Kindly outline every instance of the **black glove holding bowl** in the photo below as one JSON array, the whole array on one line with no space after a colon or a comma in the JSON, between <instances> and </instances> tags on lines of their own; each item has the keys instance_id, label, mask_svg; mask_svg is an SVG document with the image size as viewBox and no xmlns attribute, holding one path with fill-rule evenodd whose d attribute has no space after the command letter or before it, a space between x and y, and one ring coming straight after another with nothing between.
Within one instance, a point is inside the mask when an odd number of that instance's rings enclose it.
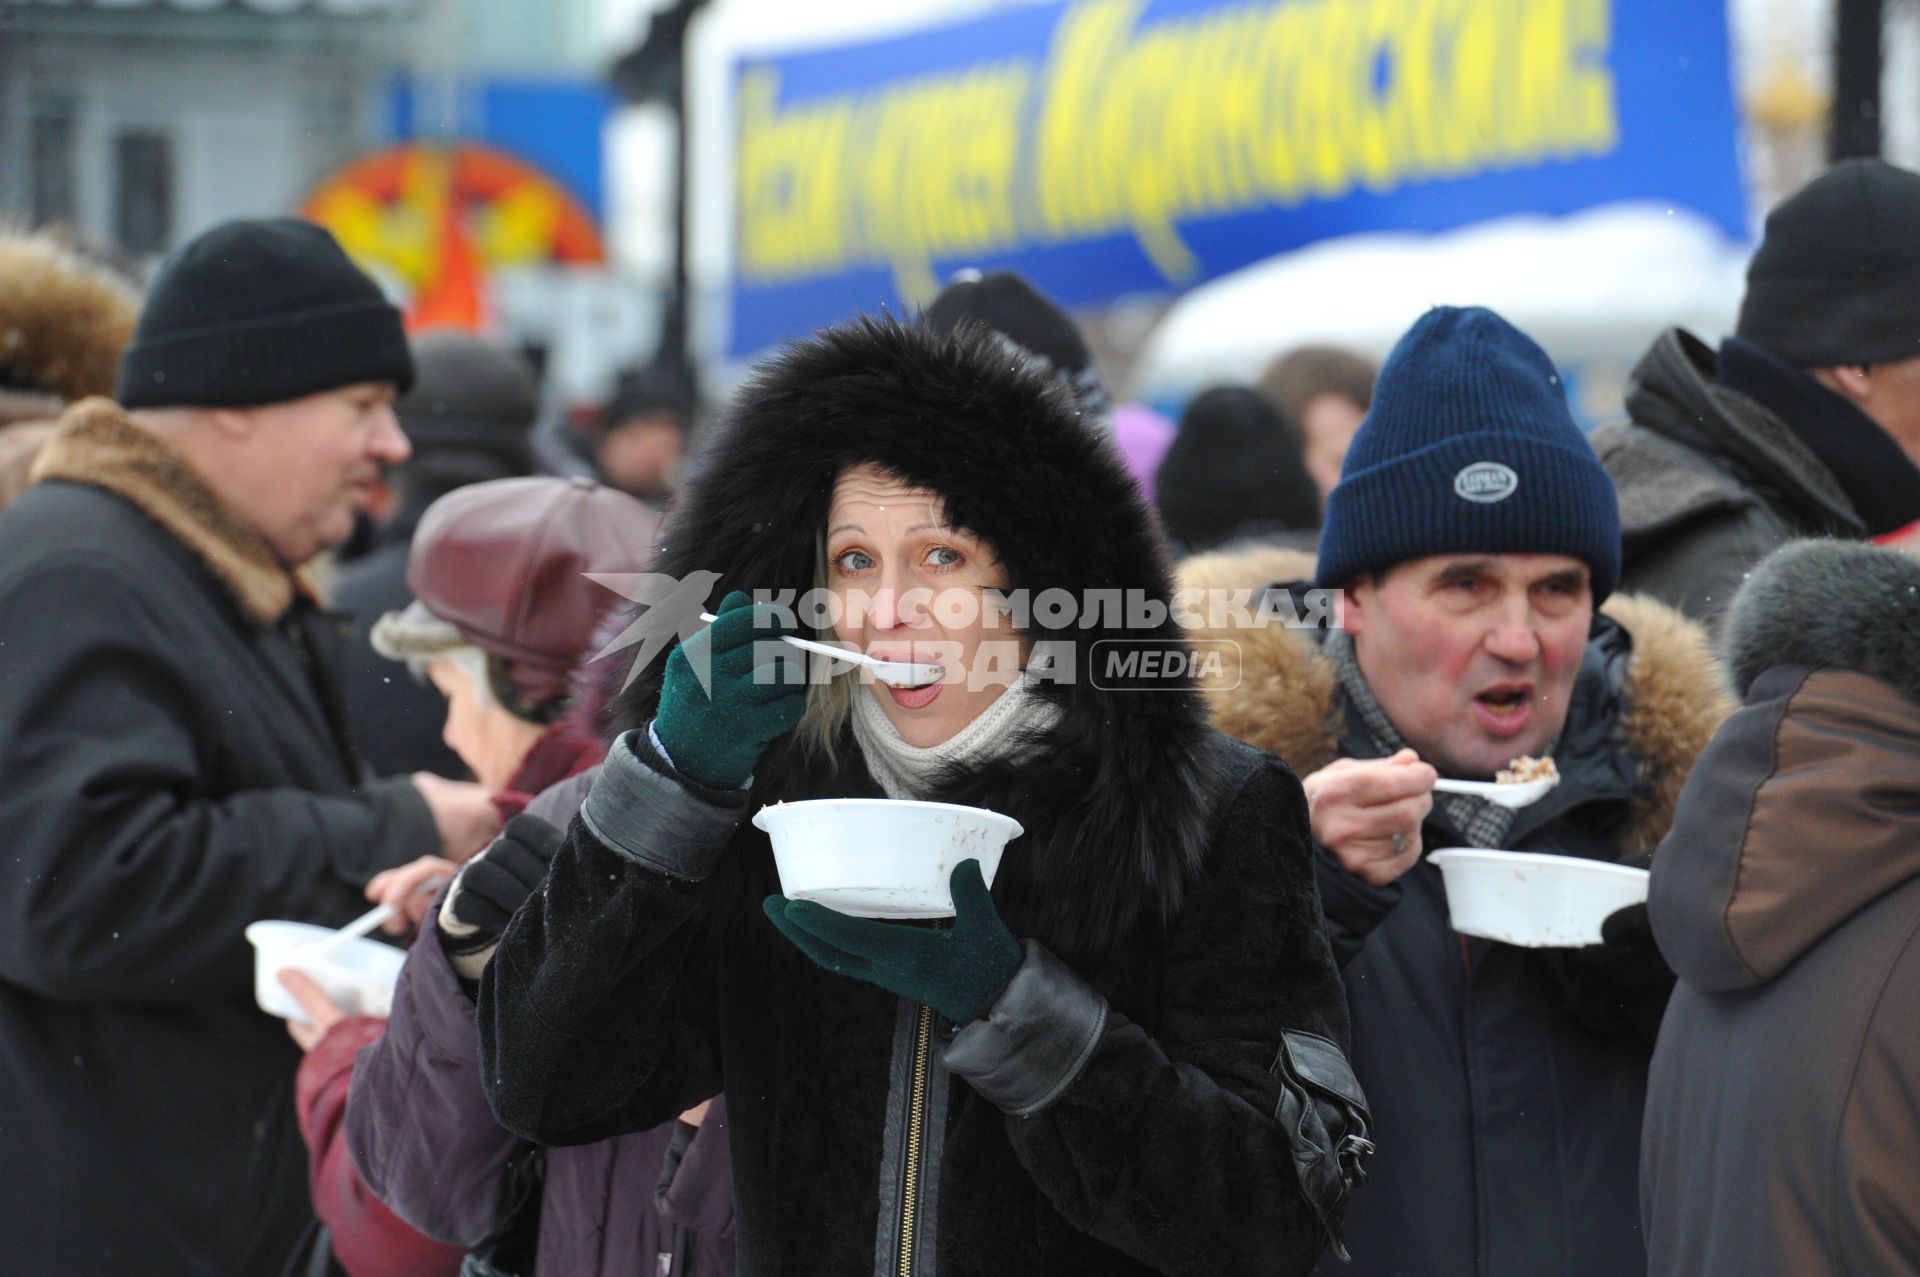
<instances>
[{"instance_id":1,"label":"black glove holding bowl","mask_svg":"<svg viewBox=\"0 0 1920 1277\"><path fill-rule=\"evenodd\" d=\"M1659 950L1652 930L1647 903L1641 902L1615 910L1602 923L1602 943L1576 948L1543 950L1549 970L1562 992L1568 1014L1586 1027L1608 1033L1629 1032L1650 1043L1656 1039L1676 978ZM1650 868L1650 852L1619 862L1634 868Z\"/></svg>"},{"instance_id":2,"label":"black glove holding bowl","mask_svg":"<svg viewBox=\"0 0 1920 1277\"><path fill-rule=\"evenodd\" d=\"M508 922L520 906L539 889L564 836L560 830L541 818L523 814L513 817L489 846L465 864L453 879L435 920L443 948L457 975L470 986L476 986Z\"/></svg>"}]
</instances>

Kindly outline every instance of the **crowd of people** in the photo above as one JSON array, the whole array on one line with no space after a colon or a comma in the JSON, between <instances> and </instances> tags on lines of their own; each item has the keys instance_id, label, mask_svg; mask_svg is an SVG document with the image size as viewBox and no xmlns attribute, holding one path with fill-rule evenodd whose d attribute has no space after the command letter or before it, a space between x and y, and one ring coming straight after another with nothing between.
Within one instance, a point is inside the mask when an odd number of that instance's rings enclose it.
<instances>
[{"instance_id":1,"label":"crowd of people","mask_svg":"<svg viewBox=\"0 0 1920 1277\"><path fill-rule=\"evenodd\" d=\"M1615 423L1583 435L1546 351L1471 297L1419 317L1381 364L1333 346L1281 352L1258 382L1199 393L1176 420L1113 398L1074 319L1018 275L963 273L913 319L856 317L772 353L696 437L694 391L674 369L638 370L556 450L533 367L485 336L404 329L399 312L324 230L293 218L227 222L168 256L144 291L46 232L0 239L0 1022L0 1227L8 1273L377 1277L1334 1273L1487 1277L1920 1273L1920 1052L1905 998L1920 986L1920 175L1857 159L1838 164L1769 214L1734 332L1715 349L1679 328L1650 338ZM756 811L826 797L964 804L1019 822L995 873L966 858L950 874L950 920L864 918L786 896ZM1649 869L1647 898L1606 915L1596 943L1527 946L1456 932L1435 850L1511 850ZM309 971L278 972L298 1019L261 1010L246 926L270 918L339 928L377 903L405 957L386 1015L350 1014ZM1440 786L1491 778L1521 758L1551 759L1558 782L1523 807ZM942 673L905 686L793 651L786 636Z\"/></svg>"}]
</instances>

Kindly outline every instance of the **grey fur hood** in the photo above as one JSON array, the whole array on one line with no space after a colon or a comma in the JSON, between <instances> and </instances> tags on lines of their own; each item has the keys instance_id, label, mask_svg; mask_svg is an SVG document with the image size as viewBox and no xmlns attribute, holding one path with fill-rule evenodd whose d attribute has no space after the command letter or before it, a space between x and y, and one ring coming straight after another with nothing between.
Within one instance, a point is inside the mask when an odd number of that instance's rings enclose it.
<instances>
[{"instance_id":1,"label":"grey fur hood","mask_svg":"<svg viewBox=\"0 0 1920 1277\"><path fill-rule=\"evenodd\" d=\"M1682 980L1704 993L1746 990L1770 983L1868 905L1920 875L1920 560L1868 544L1809 539L1782 547L1756 568L1728 613L1724 637L1730 674L1745 702L1705 749L1679 802L1667 849L1654 857L1649 916L1663 954Z\"/></svg>"},{"instance_id":2,"label":"grey fur hood","mask_svg":"<svg viewBox=\"0 0 1920 1277\"><path fill-rule=\"evenodd\" d=\"M1869 544L1822 539L1796 542L1781 548L1757 566L1729 609L1723 635L1725 662L1737 696L1746 699L1755 680L1773 666L1790 665L1865 673L1892 686L1908 699L1920 704L1920 561L1901 552Z\"/></svg>"}]
</instances>

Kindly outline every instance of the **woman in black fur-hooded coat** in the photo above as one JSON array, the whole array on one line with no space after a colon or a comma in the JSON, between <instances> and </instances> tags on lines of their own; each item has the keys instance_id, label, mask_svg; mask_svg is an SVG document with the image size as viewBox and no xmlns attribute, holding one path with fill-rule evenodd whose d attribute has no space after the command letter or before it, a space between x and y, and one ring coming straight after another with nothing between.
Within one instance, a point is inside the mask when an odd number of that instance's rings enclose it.
<instances>
[{"instance_id":1,"label":"woman in black fur-hooded coat","mask_svg":"<svg viewBox=\"0 0 1920 1277\"><path fill-rule=\"evenodd\" d=\"M1128 631L1125 602L1169 601L1170 578L1158 534L1115 450L1059 387L982 335L862 320L789 347L747 383L667 528L655 569L681 581L714 573L706 607L735 590L803 593L815 585L837 479L863 465L938 499L942 519L992 549L1012 590L1115 598L1088 626L1023 634L1063 644L1002 747L942 768L910 796L988 807L1022 823L993 883L991 910L1019 942L1015 971L981 1012L960 1025L876 984L828 971L776 928L761 903L780 890L767 839L747 818L768 802L883 795L858 730L846 725L829 750L803 748L798 732L775 739L740 788L713 787L681 772L664 736L673 679L663 652L641 670L616 707L625 732L556 856L547 882L510 923L481 990L481 1037L491 1101L503 1124L541 1142L580 1143L659 1124L723 1088L729 1101L741 1274L1125 1275L1307 1272L1337 1223L1365 1145L1363 1104L1345 1066L1346 1012L1313 885L1306 808L1299 782L1279 760L1214 734L1185 675L1131 691L1102 690L1093 663L1102 644L1179 645L1172 619Z\"/></svg>"}]
</instances>

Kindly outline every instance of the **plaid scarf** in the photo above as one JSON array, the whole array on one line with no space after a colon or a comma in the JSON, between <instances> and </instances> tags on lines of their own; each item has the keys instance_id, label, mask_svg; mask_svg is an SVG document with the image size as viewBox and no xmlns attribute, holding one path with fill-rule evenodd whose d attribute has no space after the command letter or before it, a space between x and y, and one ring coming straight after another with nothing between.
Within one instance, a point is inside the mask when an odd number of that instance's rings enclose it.
<instances>
[{"instance_id":1,"label":"plaid scarf","mask_svg":"<svg viewBox=\"0 0 1920 1277\"><path fill-rule=\"evenodd\" d=\"M1384 757L1409 746L1372 691L1358 665L1350 635L1342 630L1330 630L1322 649L1336 667L1344 694L1359 716L1369 739ZM1436 809L1469 846L1497 849L1502 848L1518 813L1471 796L1435 792L1433 796Z\"/></svg>"}]
</instances>

